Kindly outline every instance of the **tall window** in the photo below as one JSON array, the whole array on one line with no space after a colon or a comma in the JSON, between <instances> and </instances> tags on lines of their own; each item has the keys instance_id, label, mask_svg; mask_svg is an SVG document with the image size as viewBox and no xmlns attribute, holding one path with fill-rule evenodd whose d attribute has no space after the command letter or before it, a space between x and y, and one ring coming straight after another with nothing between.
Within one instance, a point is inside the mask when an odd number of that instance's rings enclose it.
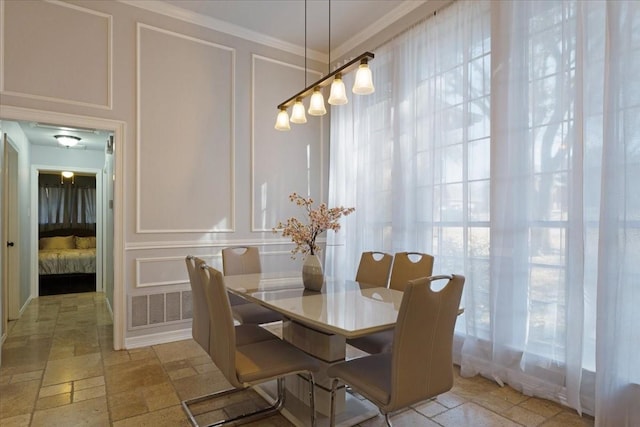
<instances>
[{"instance_id":1,"label":"tall window","mask_svg":"<svg viewBox=\"0 0 640 427\"><path fill-rule=\"evenodd\" d=\"M603 426L640 419L640 409L631 402L640 398L640 368L633 361L640 352L640 301L640 243L640 194L635 183L640 181L640 2L518 1L509 2L459 1L377 49L372 63L376 93L369 97L357 97L348 105L332 111L330 203L357 207L355 214L345 219L344 234L329 236L328 273L352 277L362 250L423 251L435 255L434 273L463 273L466 277L464 299L465 313L456 324L463 375L479 373L527 392L594 413Z\"/></svg>"}]
</instances>

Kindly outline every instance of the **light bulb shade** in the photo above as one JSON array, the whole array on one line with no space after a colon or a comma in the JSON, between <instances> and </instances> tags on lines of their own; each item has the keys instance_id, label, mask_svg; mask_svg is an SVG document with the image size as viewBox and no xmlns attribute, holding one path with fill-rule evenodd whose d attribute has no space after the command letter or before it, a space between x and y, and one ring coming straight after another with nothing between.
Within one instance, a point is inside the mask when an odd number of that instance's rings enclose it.
<instances>
[{"instance_id":1,"label":"light bulb shade","mask_svg":"<svg viewBox=\"0 0 640 427\"><path fill-rule=\"evenodd\" d=\"M81 138L75 136L65 135L55 135L54 138L56 138L57 142L62 145L67 147L71 147L77 145Z\"/></svg>"},{"instance_id":2,"label":"light bulb shade","mask_svg":"<svg viewBox=\"0 0 640 427\"><path fill-rule=\"evenodd\" d=\"M292 108L292 113L290 118L290 122L297 124L302 124L307 122L305 111L305 107L300 98L298 98L294 104Z\"/></svg>"},{"instance_id":3,"label":"light bulb shade","mask_svg":"<svg viewBox=\"0 0 640 427\"><path fill-rule=\"evenodd\" d=\"M278 114L275 126L275 129L281 131L286 131L290 130L289 117L286 108L282 108Z\"/></svg>"},{"instance_id":4,"label":"light bulb shade","mask_svg":"<svg viewBox=\"0 0 640 427\"><path fill-rule=\"evenodd\" d=\"M320 116L326 114L326 110L324 102L324 98L321 91L319 87L316 87L310 99L310 105L308 111L309 115Z\"/></svg>"},{"instance_id":5,"label":"light bulb shade","mask_svg":"<svg viewBox=\"0 0 640 427\"><path fill-rule=\"evenodd\" d=\"M74 173L70 171L65 171L61 172L62 177L67 178L72 178L74 175Z\"/></svg>"},{"instance_id":6,"label":"light bulb shade","mask_svg":"<svg viewBox=\"0 0 640 427\"><path fill-rule=\"evenodd\" d=\"M345 86L340 74L337 74L331 86L330 97L329 95L328 103L332 105L343 105L348 103Z\"/></svg>"},{"instance_id":7,"label":"light bulb shade","mask_svg":"<svg viewBox=\"0 0 640 427\"><path fill-rule=\"evenodd\" d=\"M355 77L355 81L352 90L353 93L363 95L374 93L375 89L373 83L371 70L366 62L360 64Z\"/></svg>"}]
</instances>

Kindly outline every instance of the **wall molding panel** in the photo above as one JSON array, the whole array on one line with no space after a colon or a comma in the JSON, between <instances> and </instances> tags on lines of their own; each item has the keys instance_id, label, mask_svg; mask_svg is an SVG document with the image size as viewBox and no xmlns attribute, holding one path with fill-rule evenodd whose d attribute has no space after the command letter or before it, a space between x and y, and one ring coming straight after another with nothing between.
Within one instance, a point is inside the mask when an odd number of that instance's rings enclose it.
<instances>
[{"instance_id":1,"label":"wall molding panel","mask_svg":"<svg viewBox=\"0 0 640 427\"><path fill-rule=\"evenodd\" d=\"M166 257L158 257L136 258L135 262L136 268L136 288L142 288L173 285L188 285L189 283L184 256L168 256ZM209 256L205 255L197 255L209 264L214 264L213 260L220 257Z\"/></svg>"},{"instance_id":2,"label":"wall molding panel","mask_svg":"<svg viewBox=\"0 0 640 427\"><path fill-rule=\"evenodd\" d=\"M107 110L113 109L113 20L111 15L106 14L61 1L33 2L9 1L1 0L0 8L0 94L5 95ZM30 56L23 53L30 52Z\"/></svg>"},{"instance_id":3,"label":"wall molding panel","mask_svg":"<svg viewBox=\"0 0 640 427\"><path fill-rule=\"evenodd\" d=\"M271 232L277 222L301 213L298 207L291 203L288 198L290 193L309 194L320 201L323 189L323 171L325 167L325 161L323 157L324 125L324 118L307 115L307 123L301 125L291 124L291 132L281 132L274 129L273 125L278 110L276 106L283 101L283 94L293 94L305 87L305 69L296 65L254 54L252 58L252 87L251 108L252 112L251 147L251 232ZM319 72L308 69L306 81L313 82L323 75ZM310 162L309 158L320 159L320 162Z\"/></svg>"},{"instance_id":4,"label":"wall molding panel","mask_svg":"<svg viewBox=\"0 0 640 427\"><path fill-rule=\"evenodd\" d=\"M208 41L137 22L136 79L137 90L136 193L137 216L136 233L210 233L233 232L235 227L235 49ZM169 58L166 54L167 50L174 52ZM190 206L199 206L193 211Z\"/></svg>"}]
</instances>

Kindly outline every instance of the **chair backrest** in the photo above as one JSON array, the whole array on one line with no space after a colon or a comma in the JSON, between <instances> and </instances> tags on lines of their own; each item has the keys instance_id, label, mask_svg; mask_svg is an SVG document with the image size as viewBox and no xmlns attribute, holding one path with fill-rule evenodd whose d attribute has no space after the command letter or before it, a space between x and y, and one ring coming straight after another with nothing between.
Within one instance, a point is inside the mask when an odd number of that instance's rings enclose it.
<instances>
[{"instance_id":1,"label":"chair backrest","mask_svg":"<svg viewBox=\"0 0 640 427\"><path fill-rule=\"evenodd\" d=\"M391 391L388 409L405 407L450 390L453 385L453 367L452 350L454 330L465 279L462 275L425 277L408 282L404 293L395 328L392 352ZM443 279L449 282L440 291L432 291L431 286L432 282Z\"/></svg>"},{"instance_id":2,"label":"chair backrest","mask_svg":"<svg viewBox=\"0 0 640 427\"><path fill-rule=\"evenodd\" d=\"M212 360L229 382L236 388L244 387L242 383L238 381L236 369L236 343L235 328L223 275L220 271L204 264L198 271L204 287L210 320L211 331L208 352Z\"/></svg>"},{"instance_id":3,"label":"chair backrest","mask_svg":"<svg viewBox=\"0 0 640 427\"><path fill-rule=\"evenodd\" d=\"M392 255L382 252L364 252L362 253L355 280L362 283L383 287L387 287L392 263L393 259Z\"/></svg>"},{"instance_id":4,"label":"chair backrest","mask_svg":"<svg viewBox=\"0 0 640 427\"><path fill-rule=\"evenodd\" d=\"M262 272L259 251L257 247L247 246L237 246L225 248L222 251L223 271L225 276L244 274L253 274Z\"/></svg>"},{"instance_id":5,"label":"chair backrest","mask_svg":"<svg viewBox=\"0 0 640 427\"><path fill-rule=\"evenodd\" d=\"M193 306L192 311L192 338L207 352L209 348L210 332L210 321L207 302L200 276L198 272L200 265L204 265L205 261L199 258L190 255L186 257L187 270L192 291L192 302Z\"/></svg>"},{"instance_id":6,"label":"chair backrest","mask_svg":"<svg viewBox=\"0 0 640 427\"><path fill-rule=\"evenodd\" d=\"M433 271L434 257L428 254L415 252L399 252L394 255L389 288L403 291L408 281L418 279L418 278L431 276ZM418 258L415 262L410 257L416 257Z\"/></svg>"}]
</instances>

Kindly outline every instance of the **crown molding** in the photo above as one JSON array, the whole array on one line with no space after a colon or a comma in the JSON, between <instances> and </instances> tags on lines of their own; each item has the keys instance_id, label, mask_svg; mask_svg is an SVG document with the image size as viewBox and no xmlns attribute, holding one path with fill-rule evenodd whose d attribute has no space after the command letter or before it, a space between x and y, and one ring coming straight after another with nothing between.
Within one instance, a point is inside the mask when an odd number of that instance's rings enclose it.
<instances>
[{"instance_id":1,"label":"crown molding","mask_svg":"<svg viewBox=\"0 0 640 427\"><path fill-rule=\"evenodd\" d=\"M386 28L424 4L430 0L405 0L400 5L384 16L373 23L341 45L336 48L332 53L332 57L340 58L356 48L360 45L380 32L381 30ZM368 49L372 49L375 47L371 47Z\"/></svg>"},{"instance_id":2,"label":"crown molding","mask_svg":"<svg viewBox=\"0 0 640 427\"><path fill-rule=\"evenodd\" d=\"M213 30L221 32L263 45L278 49L300 56L304 56L305 52L304 48L288 42L232 24L228 22L200 14L177 7L159 0L148 0L144 1L134 0L117 0L121 3L134 7L163 15L207 28ZM311 49L307 49L307 58L325 63L328 61L328 56L322 53Z\"/></svg>"}]
</instances>

